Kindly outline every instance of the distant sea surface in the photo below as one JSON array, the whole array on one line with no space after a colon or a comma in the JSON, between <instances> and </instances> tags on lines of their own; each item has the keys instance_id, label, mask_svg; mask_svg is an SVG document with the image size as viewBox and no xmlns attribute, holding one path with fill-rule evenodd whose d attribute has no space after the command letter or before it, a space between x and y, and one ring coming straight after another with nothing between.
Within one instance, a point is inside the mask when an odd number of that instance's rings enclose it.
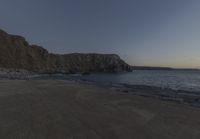
<instances>
[{"instance_id":1,"label":"distant sea surface","mask_svg":"<svg viewBox=\"0 0 200 139\"><path fill-rule=\"evenodd\" d=\"M164 88L170 88L176 90L182 90L200 92L200 71L196 70L134 70L133 72L117 74L93 74L81 76L71 75L59 75L53 76L50 78L59 79L67 79L69 78L74 79L78 79L90 81L93 81L101 83L116 83L134 85L143 85L154 86Z\"/></svg>"}]
</instances>

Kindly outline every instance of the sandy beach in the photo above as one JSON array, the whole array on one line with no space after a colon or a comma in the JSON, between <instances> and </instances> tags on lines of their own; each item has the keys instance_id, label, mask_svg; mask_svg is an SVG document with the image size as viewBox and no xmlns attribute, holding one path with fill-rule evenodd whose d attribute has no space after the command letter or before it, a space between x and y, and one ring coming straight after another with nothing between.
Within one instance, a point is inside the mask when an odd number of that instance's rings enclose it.
<instances>
[{"instance_id":1,"label":"sandy beach","mask_svg":"<svg viewBox=\"0 0 200 139\"><path fill-rule=\"evenodd\" d=\"M27 81L11 80L2 80L0 83L0 138L3 139L200 139L200 108L191 107L185 104L169 101L165 101L154 98L140 96L118 91L109 88L97 86L92 84L86 84L73 81L51 80L39 80L35 81L31 80Z\"/></svg>"}]
</instances>

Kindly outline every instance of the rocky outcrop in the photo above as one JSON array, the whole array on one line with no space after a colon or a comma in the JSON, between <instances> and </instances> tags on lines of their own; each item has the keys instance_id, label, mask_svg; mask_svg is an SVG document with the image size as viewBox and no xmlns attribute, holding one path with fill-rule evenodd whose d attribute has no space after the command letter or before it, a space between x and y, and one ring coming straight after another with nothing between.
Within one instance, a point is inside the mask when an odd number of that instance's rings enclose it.
<instances>
[{"instance_id":1,"label":"rocky outcrop","mask_svg":"<svg viewBox=\"0 0 200 139\"><path fill-rule=\"evenodd\" d=\"M44 73L65 73L88 72L115 72L130 71L131 67L122 60L118 55L112 54L83 54L77 53L61 55L49 53L46 49L36 45L30 45L23 37L9 34L2 30L0 30L0 68L13 69L24 69L30 71Z\"/></svg>"}]
</instances>

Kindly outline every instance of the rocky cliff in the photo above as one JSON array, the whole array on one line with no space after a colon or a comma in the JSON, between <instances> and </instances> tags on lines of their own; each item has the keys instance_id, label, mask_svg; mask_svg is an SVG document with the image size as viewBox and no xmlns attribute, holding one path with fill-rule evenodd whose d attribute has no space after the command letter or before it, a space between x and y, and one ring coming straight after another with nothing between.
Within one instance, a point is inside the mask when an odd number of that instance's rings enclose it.
<instances>
[{"instance_id":1,"label":"rocky cliff","mask_svg":"<svg viewBox=\"0 0 200 139\"><path fill-rule=\"evenodd\" d=\"M122 60L118 55L112 54L83 54L77 53L61 55L49 53L46 49L36 45L30 45L23 37L9 34L2 30L0 30L0 68L13 69L24 69L30 71L47 73L65 73L88 72L115 72L130 71L131 67Z\"/></svg>"}]
</instances>

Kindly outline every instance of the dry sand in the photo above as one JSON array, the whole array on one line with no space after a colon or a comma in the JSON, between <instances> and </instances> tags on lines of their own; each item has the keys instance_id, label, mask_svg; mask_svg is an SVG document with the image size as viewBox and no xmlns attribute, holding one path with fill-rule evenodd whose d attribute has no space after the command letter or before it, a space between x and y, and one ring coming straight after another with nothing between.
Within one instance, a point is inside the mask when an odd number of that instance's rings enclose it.
<instances>
[{"instance_id":1,"label":"dry sand","mask_svg":"<svg viewBox=\"0 0 200 139\"><path fill-rule=\"evenodd\" d=\"M162 101L158 99L139 96L126 93L118 92L112 89L99 87L91 84L83 84L70 81L47 80L45 81L0 81L0 139L200 139L200 108L196 108L174 102Z\"/></svg>"}]
</instances>

